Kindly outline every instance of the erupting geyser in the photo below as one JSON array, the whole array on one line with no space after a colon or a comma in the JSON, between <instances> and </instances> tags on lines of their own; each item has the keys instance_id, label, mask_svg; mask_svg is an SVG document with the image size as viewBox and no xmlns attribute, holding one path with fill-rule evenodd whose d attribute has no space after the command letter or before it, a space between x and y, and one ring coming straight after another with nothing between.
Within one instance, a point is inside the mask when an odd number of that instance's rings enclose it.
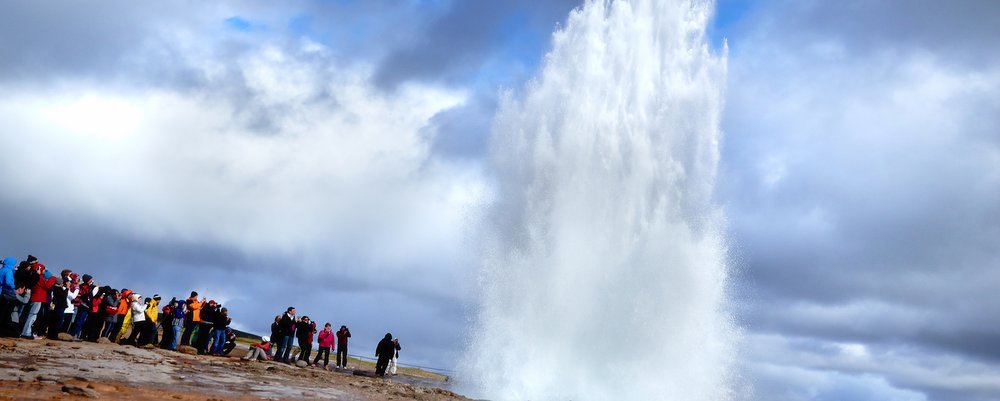
<instances>
[{"instance_id":1,"label":"erupting geyser","mask_svg":"<svg viewBox=\"0 0 1000 401\"><path fill-rule=\"evenodd\" d=\"M728 312L726 292L727 269L721 210L711 203L718 160L719 124L726 67L725 57L713 55L705 41L705 27L715 4L696 0L590 1L571 14L564 29L554 34L553 48L537 78L518 96L510 96L502 103L494 125L493 160L498 177L498 197L492 216L493 229L485 259L480 307L462 369L478 394L494 400L651 400L716 401L729 399L735 331Z\"/></svg>"}]
</instances>

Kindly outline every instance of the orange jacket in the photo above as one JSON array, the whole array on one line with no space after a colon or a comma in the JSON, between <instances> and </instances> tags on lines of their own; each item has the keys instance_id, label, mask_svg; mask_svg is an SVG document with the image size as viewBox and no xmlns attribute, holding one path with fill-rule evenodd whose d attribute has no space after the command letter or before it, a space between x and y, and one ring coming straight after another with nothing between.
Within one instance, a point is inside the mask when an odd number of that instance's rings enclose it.
<instances>
[{"instance_id":1,"label":"orange jacket","mask_svg":"<svg viewBox=\"0 0 1000 401\"><path fill-rule=\"evenodd\" d=\"M119 302L118 311L118 315L126 315L130 308L130 301L129 297L131 296L132 292L129 290L121 291L120 298L122 301Z\"/></svg>"},{"instance_id":2,"label":"orange jacket","mask_svg":"<svg viewBox=\"0 0 1000 401\"><path fill-rule=\"evenodd\" d=\"M192 322L201 322L200 311L204 303L200 301L195 297L187 299L188 309L189 309L188 313L190 313L192 317Z\"/></svg>"}]
</instances>

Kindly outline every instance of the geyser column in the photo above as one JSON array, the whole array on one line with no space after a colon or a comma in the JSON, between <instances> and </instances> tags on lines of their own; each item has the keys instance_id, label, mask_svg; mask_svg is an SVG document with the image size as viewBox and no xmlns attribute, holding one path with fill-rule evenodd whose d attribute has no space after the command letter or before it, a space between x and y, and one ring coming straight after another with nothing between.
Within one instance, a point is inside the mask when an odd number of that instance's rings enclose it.
<instances>
[{"instance_id":1,"label":"geyser column","mask_svg":"<svg viewBox=\"0 0 1000 401\"><path fill-rule=\"evenodd\" d=\"M494 128L493 153L499 196L491 217L494 228L483 265L482 302L462 368L466 381L479 385L479 393L493 400L651 400L716 401L728 398L734 331L726 307L726 257L719 210L711 202L718 160L719 124L726 59L712 55L705 42L705 25L712 12L712 2L671 0L590 1L570 15L565 29L554 34L553 47L539 75L520 96L510 96L502 103Z\"/></svg>"}]
</instances>

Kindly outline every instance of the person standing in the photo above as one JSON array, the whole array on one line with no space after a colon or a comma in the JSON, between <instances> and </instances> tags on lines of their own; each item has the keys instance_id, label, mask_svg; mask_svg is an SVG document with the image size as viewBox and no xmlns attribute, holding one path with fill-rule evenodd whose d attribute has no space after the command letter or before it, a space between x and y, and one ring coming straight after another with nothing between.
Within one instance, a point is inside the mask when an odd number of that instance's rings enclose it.
<instances>
[{"instance_id":1,"label":"person standing","mask_svg":"<svg viewBox=\"0 0 1000 401\"><path fill-rule=\"evenodd\" d=\"M389 362L395 354L395 348L392 342L392 337L391 333L387 333L381 341L377 344L375 355L377 357L376 368L376 374L380 376L384 376Z\"/></svg>"},{"instance_id":2,"label":"person standing","mask_svg":"<svg viewBox=\"0 0 1000 401\"><path fill-rule=\"evenodd\" d=\"M335 336L330 323L326 323L323 330L319 332L317 337L318 343L318 350L313 365L317 365L318 361L322 358L324 362L323 368L327 368L329 364L329 354L334 345L335 340Z\"/></svg>"},{"instance_id":3,"label":"person standing","mask_svg":"<svg viewBox=\"0 0 1000 401\"><path fill-rule=\"evenodd\" d=\"M171 329L173 330L172 342L169 348L171 350L177 350L179 344L181 340L181 330L185 323L185 319L187 315L186 303L178 302L171 312L173 316Z\"/></svg>"},{"instance_id":4,"label":"person standing","mask_svg":"<svg viewBox=\"0 0 1000 401\"><path fill-rule=\"evenodd\" d=\"M347 368L348 339L352 336L346 325L342 325L336 334L337 340L337 349L336 353L337 357L336 360L338 368Z\"/></svg>"},{"instance_id":5,"label":"person standing","mask_svg":"<svg viewBox=\"0 0 1000 401\"><path fill-rule=\"evenodd\" d=\"M198 354L202 355L210 352L209 348L209 344L212 339L213 333L213 329L216 315L218 312L216 301L210 300L207 305L202 308L200 315L200 321L197 333L197 337L194 341L198 350Z\"/></svg>"},{"instance_id":6,"label":"person standing","mask_svg":"<svg viewBox=\"0 0 1000 401\"><path fill-rule=\"evenodd\" d=\"M197 292L192 291L190 297L185 302L187 312L186 319L184 323L184 331L180 341L180 345L190 345L190 341L192 334L201 321L200 315L200 311L205 301L204 297L199 301Z\"/></svg>"},{"instance_id":7,"label":"person standing","mask_svg":"<svg viewBox=\"0 0 1000 401\"><path fill-rule=\"evenodd\" d=\"M393 339L392 342L394 346L394 356L390 359L389 363L388 372L392 375L397 375L397 366L399 354L400 347L398 339Z\"/></svg>"},{"instance_id":8,"label":"person standing","mask_svg":"<svg viewBox=\"0 0 1000 401\"><path fill-rule=\"evenodd\" d=\"M42 308L43 304L47 305L49 301L48 291L55 285L56 277L50 275L46 275L46 270L44 265L40 263L35 258L34 263L30 263L30 268L34 271L38 278L31 290L31 295L29 299L30 307L26 310L27 316L21 332L21 337L28 339L37 339L33 334L32 328L38 315Z\"/></svg>"},{"instance_id":9,"label":"person standing","mask_svg":"<svg viewBox=\"0 0 1000 401\"><path fill-rule=\"evenodd\" d=\"M88 274L83 274L77 301L78 301L75 319L69 333L76 339L80 339L84 327L92 312L94 297L96 289L93 285L93 278Z\"/></svg>"},{"instance_id":10,"label":"person standing","mask_svg":"<svg viewBox=\"0 0 1000 401\"><path fill-rule=\"evenodd\" d=\"M143 344L138 344L146 328L146 324L145 305L140 294L134 293L130 295L129 302L130 313L129 315L132 321L132 331L128 338L122 341L122 344L129 344L137 346L145 345Z\"/></svg>"},{"instance_id":11,"label":"person standing","mask_svg":"<svg viewBox=\"0 0 1000 401\"><path fill-rule=\"evenodd\" d=\"M227 326L231 323L231 319L228 315L228 308L222 308L215 314L214 319L213 343L211 351L211 354L217 356L223 356L223 350L227 340Z\"/></svg>"},{"instance_id":12,"label":"person standing","mask_svg":"<svg viewBox=\"0 0 1000 401\"><path fill-rule=\"evenodd\" d=\"M8 331L11 329L11 315L15 308L18 304L16 291L14 274L17 261L14 257L6 257L0 266L0 335L9 335Z\"/></svg>"},{"instance_id":13,"label":"person standing","mask_svg":"<svg viewBox=\"0 0 1000 401\"><path fill-rule=\"evenodd\" d=\"M311 352L313 335L316 331L316 324L310 320L308 316L304 316L301 321L296 324L296 330L300 352L298 360L305 361L308 365Z\"/></svg>"},{"instance_id":14,"label":"person standing","mask_svg":"<svg viewBox=\"0 0 1000 401\"><path fill-rule=\"evenodd\" d=\"M279 323L280 338L277 341L277 347L274 360L287 363L291 352L292 344L294 339L295 323L295 307L288 307L286 311L281 317Z\"/></svg>"}]
</instances>

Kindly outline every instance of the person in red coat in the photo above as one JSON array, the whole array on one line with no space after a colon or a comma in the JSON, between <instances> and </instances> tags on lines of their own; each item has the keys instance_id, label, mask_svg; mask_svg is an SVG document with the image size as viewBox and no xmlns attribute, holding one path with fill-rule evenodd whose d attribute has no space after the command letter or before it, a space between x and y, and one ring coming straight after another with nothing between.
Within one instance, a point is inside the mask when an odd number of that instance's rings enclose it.
<instances>
[{"instance_id":1,"label":"person in red coat","mask_svg":"<svg viewBox=\"0 0 1000 401\"><path fill-rule=\"evenodd\" d=\"M39 278L32 289L30 299L30 305L27 311L28 314L21 333L22 338L31 339L41 338L33 335L32 331L32 327L43 305L47 305L49 301L49 291L54 285L56 281L56 277L46 273L44 265L35 260L30 266L37 274Z\"/></svg>"},{"instance_id":2,"label":"person in red coat","mask_svg":"<svg viewBox=\"0 0 1000 401\"><path fill-rule=\"evenodd\" d=\"M318 342L319 348L316 356L313 362L314 367L321 358L324 360L324 369L329 365L329 354L334 345L335 340L335 336L330 323L326 323L324 329L318 333Z\"/></svg>"}]
</instances>

